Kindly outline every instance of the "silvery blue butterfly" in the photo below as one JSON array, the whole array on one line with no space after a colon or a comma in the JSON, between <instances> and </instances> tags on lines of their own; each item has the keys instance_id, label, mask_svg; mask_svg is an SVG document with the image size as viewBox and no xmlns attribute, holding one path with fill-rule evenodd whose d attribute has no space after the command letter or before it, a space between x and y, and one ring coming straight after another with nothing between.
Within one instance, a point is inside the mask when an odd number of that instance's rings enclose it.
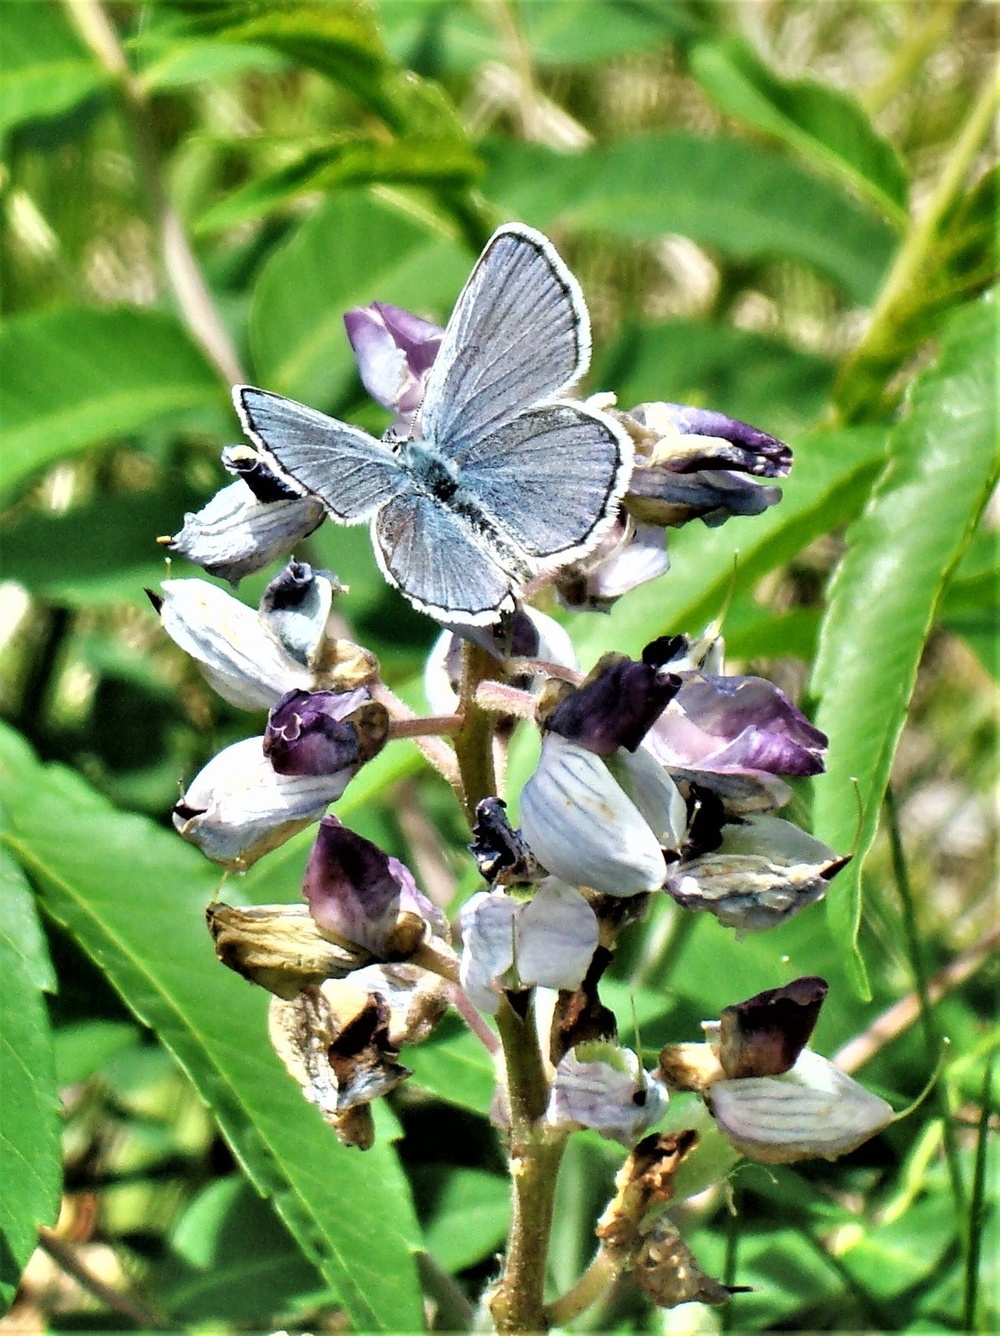
<instances>
[{"instance_id":1,"label":"silvery blue butterfly","mask_svg":"<svg viewBox=\"0 0 1000 1336\"><path fill-rule=\"evenodd\" d=\"M269 465L298 491L318 497L334 521L348 525L370 521L375 554L385 576L418 609L441 621L486 627L514 611L518 595L529 581L589 554L612 523L630 475L633 453L630 438L609 415L561 397L589 368L590 323L580 286L545 235L521 224L499 227L487 244L458 299L427 380L423 401L409 437L375 439L363 431L281 396L249 386L234 387L234 401L244 429Z\"/></svg>"}]
</instances>

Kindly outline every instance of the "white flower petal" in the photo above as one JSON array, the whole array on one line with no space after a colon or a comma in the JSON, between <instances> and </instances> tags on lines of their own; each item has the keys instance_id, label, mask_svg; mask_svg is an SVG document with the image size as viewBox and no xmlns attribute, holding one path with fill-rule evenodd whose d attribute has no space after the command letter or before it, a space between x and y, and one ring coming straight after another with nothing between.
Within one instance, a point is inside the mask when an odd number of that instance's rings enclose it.
<instances>
[{"instance_id":1,"label":"white flower petal","mask_svg":"<svg viewBox=\"0 0 1000 1336\"><path fill-rule=\"evenodd\" d=\"M278 776L262 752L262 739L254 736L224 749L194 778L174 813L173 824L182 836L202 849L206 856L232 870L243 871L256 860L323 815L328 805L341 796L354 772L353 767L329 776Z\"/></svg>"},{"instance_id":2,"label":"white flower petal","mask_svg":"<svg viewBox=\"0 0 1000 1336\"><path fill-rule=\"evenodd\" d=\"M557 989L576 989L583 980L598 944L599 928L593 909L579 892L550 877L541 884L532 900L520 906L515 925L517 971L522 983Z\"/></svg>"},{"instance_id":3,"label":"white flower petal","mask_svg":"<svg viewBox=\"0 0 1000 1336\"><path fill-rule=\"evenodd\" d=\"M816 1156L832 1160L856 1148L890 1123L895 1115L888 1103L870 1092L818 1054L805 1049L789 1072L779 1076L721 1080L709 1087L710 1107L720 1130L743 1155L768 1163L789 1163Z\"/></svg>"},{"instance_id":4,"label":"white flower petal","mask_svg":"<svg viewBox=\"0 0 1000 1336\"><path fill-rule=\"evenodd\" d=\"M643 1071L636 1055L629 1050L596 1044L580 1046L587 1051L605 1049L610 1060L581 1058L575 1048L566 1054L559 1063L553 1083L546 1119L556 1127L590 1127L605 1138L615 1140L628 1147L635 1145L664 1114L668 1095L659 1079Z\"/></svg>"},{"instance_id":5,"label":"white flower petal","mask_svg":"<svg viewBox=\"0 0 1000 1336\"><path fill-rule=\"evenodd\" d=\"M163 581L160 614L164 629L179 647L195 659L209 683L228 702L243 709L267 709L292 688L310 689L313 675L294 660L260 625L257 612L209 582L197 579Z\"/></svg>"},{"instance_id":6,"label":"white flower petal","mask_svg":"<svg viewBox=\"0 0 1000 1336\"><path fill-rule=\"evenodd\" d=\"M472 896L462 908L460 916L463 942L460 970L461 985L478 1009L486 1014L495 1014L499 1005L499 992L495 982L511 969L514 959L514 922L519 906L517 902L503 893L480 892Z\"/></svg>"},{"instance_id":7,"label":"white flower petal","mask_svg":"<svg viewBox=\"0 0 1000 1336\"><path fill-rule=\"evenodd\" d=\"M666 876L666 864L655 833L597 755L551 732L544 740L539 765L521 793L521 822L523 834L534 854L547 870L571 886L586 886L608 894L628 896L660 888Z\"/></svg>"},{"instance_id":8,"label":"white flower petal","mask_svg":"<svg viewBox=\"0 0 1000 1336\"><path fill-rule=\"evenodd\" d=\"M620 777L625 790L649 825L662 847L677 850L683 842L687 827L687 805L674 781L643 743L632 754L621 748L613 767Z\"/></svg>"},{"instance_id":9,"label":"white flower petal","mask_svg":"<svg viewBox=\"0 0 1000 1336\"><path fill-rule=\"evenodd\" d=\"M296 543L318 527L325 515L323 504L311 497L283 499L265 503L259 500L244 480L239 480L220 490L198 513L186 513L183 528L167 544L168 549L203 567L208 573L236 584L245 576L263 568L292 549Z\"/></svg>"}]
</instances>

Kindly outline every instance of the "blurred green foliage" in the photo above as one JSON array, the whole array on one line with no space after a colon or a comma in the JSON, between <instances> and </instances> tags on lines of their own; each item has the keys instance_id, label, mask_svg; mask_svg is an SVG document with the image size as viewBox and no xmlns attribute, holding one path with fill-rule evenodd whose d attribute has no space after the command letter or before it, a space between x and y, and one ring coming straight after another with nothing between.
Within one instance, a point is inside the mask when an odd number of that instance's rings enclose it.
<instances>
[{"instance_id":1,"label":"blurred green foliage","mask_svg":"<svg viewBox=\"0 0 1000 1336\"><path fill-rule=\"evenodd\" d=\"M724 1005L803 973L832 983L815 1046L865 1044L863 1079L904 1109L941 1065L934 1093L876 1140L836 1165L736 1169L729 1188L683 1204L676 1216L705 1269L752 1289L698 1329L993 1330L987 1135L998 1118L990 838L997 615L995 369L995 175L985 157L996 93L991 5L955 0L723 3L712 0L120 0L7 0L2 17L3 446L0 455L0 833L0 1084L0 1291L10 1305L42 1224L60 1229L28 1267L15 1310L39 1330L209 1323L215 1328L415 1329L427 1295L447 1328L490 1277L506 1232L504 1164L487 1118L493 1074L481 1047L451 1019L409 1059L416 1073L379 1113L379 1142L367 1156L342 1149L279 1066L267 1042L264 997L216 965L201 916L219 873L166 829L179 781L258 723L221 702L161 633L141 590L166 572L155 543L222 482L218 448L239 437L226 382L237 375L380 431L383 417L364 398L340 321L344 308L379 298L444 321L478 248L498 222L515 217L548 231L581 279L594 317L596 362L587 389L717 407L787 437L797 454L782 504L761 517L672 535L670 575L571 628L585 666L608 647L634 653L655 634L698 629L725 605L730 655L804 697L831 738L830 773L795 796L821 836L858 856L820 909L740 944L709 918L671 939L665 909L623 941L611 983L620 1016L634 1003L644 1048L689 1038ZM393 744L354 781L336 812L460 898L475 886L456 805L410 744ZM323 527L295 555L332 567L351 589L338 606L402 698L421 707L420 670L437 630L381 581L364 532ZM550 1269L554 1295L585 1267L621 1152L587 1135L574 1140L562 1174ZM295 901L310 837L307 831L226 889L229 899ZM679 1331L683 1314L659 1314L623 1287L579 1329ZM871 1022L944 967L943 990L879 1040ZM891 778L905 867L878 831ZM532 740L514 738L511 786L531 767ZM253 604L267 576L245 581L239 596Z\"/></svg>"}]
</instances>

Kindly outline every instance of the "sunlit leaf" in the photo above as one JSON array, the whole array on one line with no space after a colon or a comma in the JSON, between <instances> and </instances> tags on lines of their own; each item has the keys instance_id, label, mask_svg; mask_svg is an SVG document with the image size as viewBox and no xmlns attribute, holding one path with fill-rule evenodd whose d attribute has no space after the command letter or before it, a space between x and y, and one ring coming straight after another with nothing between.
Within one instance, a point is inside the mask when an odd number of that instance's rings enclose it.
<instances>
[{"instance_id":1,"label":"sunlit leaf","mask_svg":"<svg viewBox=\"0 0 1000 1336\"><path fill-rule=\"evenodd\" d=\"M4 6L2 61L0 68L0 131L37 119L61 115L106 84L107 76L94 59L84 48L57 6L23 2Z\"/></svg>"},{"instance_id":2,"label":"sunlit leaf","mask_svg":"<svg viewBox=\"0 0 1000 1336\"><path fill-rule=\"evenodd\" d=\"M483 183L483 192L509 215L544 228L605 232L649 241L676 232L736 260L794 259L810 266L837 283L856 303L867 304L874 298L896 242L890 226L830 183L809 173L783 155L725 136L704 137L679 132L642 136L574 154L559 154L535 145L510 142L490 144L486 153L490 168Z\"/></svg>"},{"instance_id":3,"label":"sunlit leaf","mask_svg":"<svg viewBox=\"0 0 1000 1336\"><path fill-rule=\"evenodd\" d=\"M51 1032L42 990L53 988L51 968L37 919L32 892L22 872L10 853L0 846L0 1012L3 1018L0 1046L0 1176L4 1186L0 1198L0 1312L10 1307L22 1271L35 1248L38 1225L52 1225L58 1210L61 1185L60 1123Z\"/></svg>"},{"instance_id":4,"label":"sunlit leaf","mask_svg":"<svg viewBox=\"0 0 1000 1336\"><path fill-rule=\"evenodd\" d=\"M201 216L196 230L206 233L267 215L304 193L374 183L450 189L470 185L482 171L480 161L463 141L455 138L403 138L387 141L373 135L343 134L318 147L309 147L293 161L270 173L261 173L243 187L226 195Z\"/></svg>"},{"instance_id":5,"label":"sunlit leaf","mask_svg":"<svg viewBox=\"0 0 1000 1336\"><path fill-rule=\"evenodd\" d=\"M342 1147L278 1062L266 1037L267 996L217 964L202 914L218 883L217 873L179 839L141 818L118 813L69 770L40 767L15 733L0 732L0 789L10 817L5 841L37 887L44 906L97 962L141 1022L152 1027L191 1077L257 1190L269 1198L306 1255L319 1269L358 1328L372 1330L418 1329L422 1313L411 1253L417 1235L408 1190L391 1146L381 1142L367 1155Z\"/></svg>"},{"instance_id":6,"label":"sunlit leaf","mask_svg":"<svg viewBox=\"0 0 1000 1336\"><path fill-rule=\"evenodd\" d=\"M598 360L590 381L595 388L613 388L623 409L648 400L663 400L708 406L750 422L778 436L813 420L821 413L832 378L832 366L821 358L795 350L780 340L706 321L678 320L656 324L630 324Z\"/></svg>"},{"instance_id":7,"label":"sunlit leaf","mask_svg":"<svg viewBox=\"0 0 1000 1336\"><path fill-rule=\"evenodd\" d=\"M861 869L877 829L880 809L923 648L943 585L967 544L996 477L998 467L995 404L996 298L992 297L957 312L943 334L939 357L915 384L906 416L891 436L889 463L866 509L848 533L849 548L833 579L812 682L813 692L821 697L816 723L831 737L828 771L815 784L815 831L835 848L854 845L859 798L863 814L853 862L832 889L827 901L835 932L856 944L861 912ZM863 963L858 955L858 982L863 987Z\"/></svg>"},{"instance_id":8,"label":"sunlit leaf","mask_svg":"<svg viewBox=\"0 0 1000 1336\"><path fill-rule=\"evenodd\" d=\"M31 313L10 320L0 333L0 359L4 368L4 445L0 457L0 492L5 492L56 460L105 440L132 432L172 412L218 401L225 395L218 378L174 317L160 312L122 308L105 310L65 307Z\"/></svg>"},{"instance_id":9,"label":"sunlit leaf","mask_svg":"<svg viewBox=\"0 0 1000 1336\"><path fill-rule=\"evenodd\" d=\"M424 226L359 191L331 196L270 259L256 287L251 312L251 338L256 374L262 386L327 409L355 383L355 361L343 327L343 313L351 307L380 299L442 320L468 274L471 258L457 245L428 231Z\"/></svg>"},{"instance_id":10,"label":"sunlit leaf","mask_svg":"<svg viewBox=\"0 0 1000 1336\"><path fill-rule=\"evenodd\" d=\"M909 180L905 167L895 148L878 133L859 103L834 87L811 79L785 80L773 72L745 41L733 39L696 43L688 58L695 78L724 113L788 145L808 161L854 188L898 226L905 222Z\"/></svg>"}]
</instances>

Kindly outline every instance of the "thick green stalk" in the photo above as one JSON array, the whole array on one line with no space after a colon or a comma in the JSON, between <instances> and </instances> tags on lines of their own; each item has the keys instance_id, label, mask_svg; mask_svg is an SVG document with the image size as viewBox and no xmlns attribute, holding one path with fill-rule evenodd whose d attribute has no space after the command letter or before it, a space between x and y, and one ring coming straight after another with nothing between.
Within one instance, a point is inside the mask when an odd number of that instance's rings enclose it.
<instances>
[{"instance_id":1,"label":"thick green stalk","mask_svg":"<svg viewBox=\"0 0 1000 1336\"><path fill-rule=\"evenodd\" d=\"M532 1006L523 1020L504 1000L497 1018L506 1065L510 1120L509 1162L512 1184L512 1220L503 1274L487 1301L498 1336L547 1331L549 1324L545 1311L544 1289L556 1183L567 1136L543 1124L543 1117L548 1097L548 1084L539 1047Z\"/></svg>"}]
</instances>

